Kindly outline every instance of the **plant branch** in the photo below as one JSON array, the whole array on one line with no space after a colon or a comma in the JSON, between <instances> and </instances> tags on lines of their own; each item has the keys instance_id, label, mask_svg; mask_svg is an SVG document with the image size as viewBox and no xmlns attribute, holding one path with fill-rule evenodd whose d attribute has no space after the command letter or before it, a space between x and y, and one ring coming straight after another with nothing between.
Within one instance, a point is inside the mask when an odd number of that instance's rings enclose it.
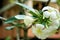
<instances>
[{"instance_id":1,"label":"plant branch","mask_svg":"<svg viewBox=\"0 0 60 40\"><path fill-rule=\"evenodd\" d=\"M31 28L32 26L33 25L34 25L37 20L37 18L27 29L27 30Z\"/></svg>"},{"instance_id":2,"label":"plant branch","mask_svg":"<svg viewBox=\"0 0 60 40\"><path fill-rule=\"evenodd\" d=\"M45 39L40 39L43 40Z\"/></svg>"},{"instance_id":3,"label":"plant branch","mask_svg":"<svg viewBox=\"0 0 60 40\"><path fill-rule=\"evenodd\" d=\"M16 28L17 36L17 40L20 40L20 31L18 27L16 27L17 29Z\"/></svg>"},{"instance_id":4,"label":"plant branch","mask_svg":"<svg viewBox=\"0 0 60 40\"><path fill-rule=\"evenodd\" d=\"M49 1L46 3L46 6L48 6L51 0L47 0Z\"/></svg>"}]
</instances>

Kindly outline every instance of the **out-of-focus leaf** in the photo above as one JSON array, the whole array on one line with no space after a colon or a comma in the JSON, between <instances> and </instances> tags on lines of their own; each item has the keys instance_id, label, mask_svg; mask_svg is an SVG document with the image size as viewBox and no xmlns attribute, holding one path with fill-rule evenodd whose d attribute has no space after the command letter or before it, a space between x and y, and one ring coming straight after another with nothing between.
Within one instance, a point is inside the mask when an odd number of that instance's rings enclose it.
<instances>
[{"instance_id":1,"label":"out-of-focus leaf","mask_svg":"<svg viewBox=\"0 0 60 40\"><path fill-rule=\"evenodd\" d=\"M34 14L35 12L36 11L32 8L24 4L16 2L17 5L22 6L22 7L27 9L33 12Z\"/></svg>"},{"instance_id":2,"label":"out-of-focus leaf","mask_svg":"<svg viewBox=\"0 0 60 40\"><path fill-rule=\"evenodd\" d=\"M32 14L33 17L38 17L36 14L31 11L28 13Z\"/></svg>"},{"instance_id":3,"label":"out-of-focus leaf","mask_svg":"<svg viewBox=\"0 0 60 40\"><path fill-rule=\"evenodd\" d=\"M11 23L18 20L23 20L25 17L25 15L17 15L15 16L10 18L5 21L5 23Z\"/></svg>"},{"instance_id":4,"label":"out-of-focus leaf","mask_svg":"<svg viewBox=\"0 0 60 40\"><path fill-rule=\"evenodd\" d=\"M17 0L9 0L10 3L13 3L18 1L19 0L15 1Z\"/></svg>"},{"instance_id":5,"label":"out-of-focus leaf","mask_svg":"<svg viewBox=\"0 0 60 40\"><path fill-rule=\"evenodd\" d=\"M15 18L19 20L21 20L25 18L25 15L16 15Z\"/></svg>"},{"instance_id":6,"label":"out-of-focus leaf","mask_svg":"<svg viewBox=\"0 0 60 40\"><path fill-rule=\"evenodd\" d=\"M9 27L4 28L7 30L11 30L16 26L11 26Z\"/></svg>"},{"instance_id":7,"label":"out-of-focus leaf","mask_svg":"<svg viewBox=\"0 0 60 40\"><path fill-rule=\"evenodd\" d=\"M8 38L7 36L5 40L11 40L11 37L9 35Z\"/></svg>"},{"instance_id":8,"label":"out-of-focus leaf","mask_svg":"<svg viewBox=\"0 0 60 40\"><path fill-rule=\"evenodd\" d=\"M16 2L16 4L23 7L24 8L28 9L31 14L35 17L36 17L40 18L40 14L39 11L36 10L24 4Z\"/></svg>"},{"instance_id":9,"label":"out-of-focus leaf","mask_svg":"<svg viewBox=\"0 0 60 40\"><path fill-rule=\"evenodd\" d=\"M60 5L60 0L57 0L57 4Z\"/></svg>"},{"instance_id":10,"label":"out-of-focus leaf","mask_svg":"<svg viewBox=\"0 0 60 40\"><path fill-rule=\"evenodd\" d=\"M25 27L24 23L18 23L13 26L15 26L20 28L24 28Z\"/></svg>"},{"instance_id":11,"label":"out-of-focus leaf","mask_svg":"<svg viewBox=\"0 0 60 40\"><path fill-rule=\"evenodd\" d=\"M17 20L15 17L12 17L6 20L5 21L6 25L8 23L11 23Z\"/></svg>"}]
</instances>

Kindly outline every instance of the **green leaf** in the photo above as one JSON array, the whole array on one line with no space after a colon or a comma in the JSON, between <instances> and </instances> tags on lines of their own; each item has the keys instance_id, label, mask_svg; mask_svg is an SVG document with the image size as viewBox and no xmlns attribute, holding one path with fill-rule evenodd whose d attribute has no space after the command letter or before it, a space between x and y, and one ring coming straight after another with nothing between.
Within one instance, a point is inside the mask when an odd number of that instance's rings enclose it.
<instances>
[{"instance_id":1,"label":"green leaf","mask_svg":"<svg viewBox=\"0 0 60 40\"><path fill-rule=\"evenodd\" d=\"M60 30L60 26L59 24L59 28Z\"/></svg>"},{"instance_id":2,"label":"green leaf","mask_svg":"<svg viewBox=\"0 0 60 40\"><path fill-rule=\"evenodd\" d=\"M31 11L28 13L32 14L32 16L36 18L37 17L38 17L36 14Z\"/></svg>"},{"instance_id":3,"label":"green leaf","mask_svg":"<svg viewBox=\"0 0 60 40\"><path fill-rule=\"evenodd\" d=\"M3 22L5 23L8 24L6 23L11 23L17 20L15 17L12 17L8 19Z\"/></svg>"},{"instance_id":4,"label":"green leaf","mask_svg":"<svg viewBox=\"0 0 60 40\"><path fill-rule=\"evenodd\" d=\"M42 15L40 14L43 14L42 11L40 13L37 9L36 11L35 9L36 13L31 12L33 11L28 12L33 15L33 17L39 18L40 19Z\"/></svg>"},{"instance_id":5,"label":"green leaf","mask_svg":"<svg viewBox=\"0 0 60 40\"><path fill-rule=\"evenodd\" d=\"M20 28L24 28L25 27L24 23L18 23L13 26L15 26Z\"/></svg>"},{"instance_id":6,"label":"green leaf","mask_svg":"<svg viewBox=\"0 0 60 40\"><path fill-rule=\"evenodd\" d=\"M12 3L16 2L16 0L9 0L10 3Z\"/></svg>"},{"instance_id":7,"label":"green leaf","mask_svg":"<svg viewBox=\"0 0 60 40\"><path fill-rule=\"evenodd\" d=\"M24 4L16 2L17 5L22 6L22 7L27 9L33 12L34 14L35 12L36 11L32 8Z\"/></svg>"},{"instance_id":8,"label":"green leaf","mask_svg":"<svg viewBox=\"0 0 60 40\"><path fill-rule=\"evenodd\" d=\"M9 27L4 28L7 30L11 30L16 26L11 26Z\"/></svg>"},{"instance_id":9,"label":"green leaf","mask_svg":"<svg viewBox=\"0 0 60 40\"><path fill-rule=\"evenodd\" d=\"M9 35L8 38L7 36L5 40L11 40L11 37Z\"/></svg>"},{"instance_id":10,"label":"green leaf","mask_svg":"<svg viewBox=\"0 0 60 40\"><path fill-rule=\"evenodd\" d=\"M25 15L16 15L15 18L19 20L23 20L25 17Z\"/></svg>"},{"instance_id":11,"label":"green leaf","mask_svg":"<svg viewBox=\"0 0 60 40\"><path fill-rule=\"evenodd\" d=\"M16 2L16 4L23 7L24 8L28 9L31 14L35 17L36 17L40 18L40 14L39 11L36 10L24 4Z\"/></svg>"},{"instance_id":12,"label":"green leaf","mask_svg":"<svg viewBox=\"0 0 60 40\"><path fill-rule=\"evenodd\" d=\"M18 23L13 26L21 27L22 26Z\"/></svg>"},{"instance_id":13,"label":"green leaf","mask_svg":"<svg viewBox=\"0 0 60 40\"><path fill-rule=\"evenodd\" d=\"M60 5L60 0L57 0L57 4Z\"/></svg>"},{"instance_id":14,"label":"green leaf","mask_svg":"<svg viewBox=\"0 0 60 40\"><path fill-rule=\"evenodd\" d=\"M39 10L39 12L42 16L43 14L42 10Z\"/></svg>"},{"instance_id":15,"label":"green leaf","mask_svg":"<svg viewBox=\"0 0 60 40\"><path fill-rule=\"evenodd\" d=\"M25 15L17 15L15 16L10 18L5 21L6 25L8 23L11 23L15 21L24 19L25 17Z\"/></svg>"}]
</instances>

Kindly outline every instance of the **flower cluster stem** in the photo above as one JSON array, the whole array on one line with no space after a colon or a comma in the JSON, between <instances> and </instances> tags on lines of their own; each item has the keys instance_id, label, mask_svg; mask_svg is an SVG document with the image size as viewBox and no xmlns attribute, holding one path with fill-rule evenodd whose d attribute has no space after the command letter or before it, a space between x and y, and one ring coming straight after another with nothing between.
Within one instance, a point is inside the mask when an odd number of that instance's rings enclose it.
<instances>
[{"instance_id":1,"label":"flower cluster stem","mask_svg":"<svg viewBox=\"0 0 60 40\"><path fill-rule=\"evenodd\" d=\"M20 40L20 32L18 31L20 31L18 27L16 27L17 36L17 40Z\"/></svg>"},{"instance_id":2,"label":"flower cluster stem","mask_svg":"<svg viewBox=\"0 0 60 40\"><path fill-rule=\"evenodd\" d=\"M28 30L26 29L24 29L24 40L29 40L27 34Z\"/></svg>"},{"instance_id":3,"label":"flower cluster stem","mask_svg":"<svg viewBox=\"0 0 60 40\"><path fill-rule=\"evenodd\" d=\"M43 40L45 39L40 39Z\"/></svg>"}]
</instances>

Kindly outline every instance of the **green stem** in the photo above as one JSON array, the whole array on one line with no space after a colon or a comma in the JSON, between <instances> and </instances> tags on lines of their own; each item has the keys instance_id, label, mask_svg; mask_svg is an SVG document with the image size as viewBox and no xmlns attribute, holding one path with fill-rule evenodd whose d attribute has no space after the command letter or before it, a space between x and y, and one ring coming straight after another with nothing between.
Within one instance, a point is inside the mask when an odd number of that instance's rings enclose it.
<instances>
[{"instance_id":1,"label":"green stem","mask_svg":"<svg viewBox=\"0 0 60 40\"><path fill-rule=\"evenodd\" d=\"M45 39L40 39L43 40Z\"/></svg>"},{"instance_id":2,"label":"green stem","mask_svg":"<svg viewBox=\"0 0 60 40\"><path fill-rule=\"evenodd\" d=\"M26 28L24 31L24 40L29 40L27 34L28 30Z\"/></svg>"},{"instance_id":3,"label":"green stem","mask_svg":"<svg viewBox=\"0 0 60 40\"><path fill-rule=\"evenodd\" d=\"M20 32L18 31L20 31L18 27L17 28L16 30L17 34L17 40L20 40Z\"/></svg>"}]
</instances>

